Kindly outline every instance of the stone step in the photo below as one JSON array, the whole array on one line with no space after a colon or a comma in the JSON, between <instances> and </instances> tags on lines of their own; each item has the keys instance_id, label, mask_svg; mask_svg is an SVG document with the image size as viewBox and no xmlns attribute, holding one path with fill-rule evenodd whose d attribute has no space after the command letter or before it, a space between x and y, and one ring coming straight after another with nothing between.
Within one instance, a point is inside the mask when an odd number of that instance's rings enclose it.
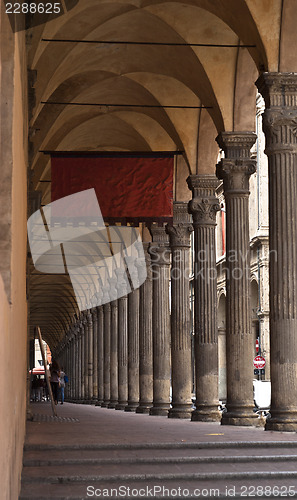
<instances>
[{"instance_id":1,"label":"stone step","mask_svg":"<svg viewBox=\"0 0 297 500\"><path fill-rule=\"evenodd\" d=\"M253 449L258 448L268 449L275 448L286 448L297 449L297 441L222 441L194 442L182 442L179 441L175 442L137 443L86 443L82 444L68 443L52 444L27 443L24 447L24 452L33 451L72 450L152 450L193 449L202 450L204 449L249 448Z\"/></svg>"},{"instance_id":2,"label":"stone step","mask_svg":"<svg viewBox=\"0 0 297 500\"><path fill-rule=\"evenodd\" d=\"M297 445L295 448L291 447L284 448L278 447L272 447L268 448L263 446L258 448L241 447L226 449L228 448L218 448L214 449L213 447L201 449L189 448L185 447L168 449L146 448L129 449L117 447L110 450L79 447L81 448L70 449L66 450L62 447L48 450L42 449L26 451L24 455L24 463L30 465L31 460L40 463L50 460L64 461L68 459L88 459L92 460L109 459L145 459L173 457L199 457L203 458L211 457L246 456L250 457L259 456L266 460L266 457L281 456L297 456Z\"/></svg>"},{"instance_id":3,"label":"stone step","mask_svg":"<svg viewBox=\"0 0 297 500\"><path fill-rule=\"evenodd\" d=\"M117 483L102 482L82 483L77 482L60 484L24 483L19 500L85 500L91 498L141 498L145 500L150 498L161 499L171 499L192 497L209 499L218 498L224 500L232 498L236 500L248 497L258 500L265 498L275 499L276 497L297 498L297 480L285 477L277 478L273 476L272 478L254 478L250 477L225 479L217 478L213 480L199 479L182 481L178 478L163 480L159 482L140 481ZM130 488L130 496L128 496L128 488ZM122 495L118 496L120 491Z\"/></svg>"},{"instance_id":4,"label":"stone step","mask_svg":"<svg viewBox=\"0 0 297 500\"><path fill-rule=\"evenodd\" d=\"M98 468L94 466L74 466L54 467L24 468L22 478L23 482L63 483L87 482L91 483L96 481L103 482L143 481L168 480L178 479L183 480L196 480L239 479L257 479L255 478L267 479L278 478L297 479L297 475L296 464L285 464L285 467L281 467L282 464L276 462L273 467L271 464L261 464L261 471L258 464L250 464L248 469L236 464L215 464L210 468L209 464L200 465L198 471L195 465L184 464L167 465L146 467L144 471L142 467L133 466L133 472L130 467L124 465L120 467L121 474L118 466L111 466Z\"/></svg>"},{"instance_id":5,"label":"stone step","mask_svg":"<svg viewBox=\"0 0 297 500\"><path fill-rule=\"evenodd\" d=\"M79 456L75 458L67 456L56 458L51 457L45 459L43 453L43 458L29 458L25 455L23 463L24 467L46 467L80 465L78 466L97 465L103 466L114 465L135 465L139 466L147 465L180 464L219 464L268 463L278 463L275 465L291 462L297 463L297 455L289 455L285 454L275 455L256 455L252 454L248 455L200 456L153 456L141 457L137 456L127 457L111 457L107 458L89 457L85 457Z\"/></svg>"}]
</instances>

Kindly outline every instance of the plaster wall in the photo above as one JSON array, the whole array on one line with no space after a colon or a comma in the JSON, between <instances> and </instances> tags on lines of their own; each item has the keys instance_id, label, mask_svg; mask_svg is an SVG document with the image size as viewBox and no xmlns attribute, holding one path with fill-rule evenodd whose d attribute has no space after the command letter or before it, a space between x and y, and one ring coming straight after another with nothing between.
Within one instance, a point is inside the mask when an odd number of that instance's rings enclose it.
<instances>
[{"instance_id":1,"label":"plaster wall","mask_svg":"<svg viewBox=\"0 0 297 500\"><path fill-rule=\"evenodd\" d=\"M0 249L0 259L2 263L0 279L0 438L1 445L0 468L1 499L9 500L17 500L19 495L26 416L27 331L26 276L26 217L27 213L26 202L26 175L27 125L25 88L26 76L26 61L24 31L14 36L2 7L1 16L1 137L0 202L4 217L2 221L3 240Z\"/></svg>"}]
</instances>

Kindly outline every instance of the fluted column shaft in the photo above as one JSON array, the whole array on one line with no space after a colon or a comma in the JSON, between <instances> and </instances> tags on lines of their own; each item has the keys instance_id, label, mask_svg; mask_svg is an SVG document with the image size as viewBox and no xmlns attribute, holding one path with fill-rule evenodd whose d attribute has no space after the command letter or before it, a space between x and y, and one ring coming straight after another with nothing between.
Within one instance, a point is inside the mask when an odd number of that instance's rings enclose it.
<instances>
[{"instance_id":1,"label":"fluted column shaft","mask_svg":"<svg viewBox=\"0 0 297 500\"><path fill-rule=\"evenodd\" d=\"M116 406L116 410L124 410L124 409L128 403L128 296L124 296L118 299L118 403Z\"/></svg>"},{"instance_id":2,"label":"fluted column shaft","mask_svg":"<svg viewBox=\"0 0 297 500\"><path fill-rule=\"evenodd\" d=\"M110 344L111 312L111 308L110 303L105 303L103 307L104 315L104 400L101 406L104 407L108 407L110 400Z\"/></svg>"},{"instance_id":3,"label":"fluted column shaft","mask_svg":"<svg viewBox=\"0 0 297 500\"><path fill-rule=\"evenodd\" d=\"M92 403L94 404L97 402L98 398L98 323L97 310L96 308L92 308L91 312L92 316L92 326L93 348L93 386Z\"/></svg>"},{"instance_id":4,"label":"fluted column shaft","mask_svg":"<svg viewBox=\"0 0 297 500\"><path fill-rule=\"evenodd\" d=\"M84 338L84 400L85 404L88 400L89 396L89 341L88 326L87 313L85 313L84 316L83 320Z\"/></svg>"},{"instance_id":5,"label":"fluted column shaft","mask_svg":"<svg viewBox=\"0 0 297 500\"><path fill-rule=\"evenodd\" d=\"M84 328L83 319L80 324L81 347L81 397L81 401L84 401L85 397L85 332Z\"/></svg>"},{"instance_id":6,"label":"fluted column shaft","mask_svg":"<svg viewBox=\"0 0 297 500\"><path fill-rule=\"evenodd\" d=\"M192 382L191 353L191 338L190 317L189 262L190 235L193 228L190 222L191 217L188 213L188 208L187 203L174 202L173 215L173 225L167 225L167 231L169 235L172 256L171 279L171 348L172 370L172 407L169 411L168 417L173 418L190 418L192 411L192 402L191 398Z\"/></svg>"},{"instance_id":7,"label":"fluted column shaft","mask_svg":"<svg viewBox=\"0 0 297 500\"><path fill-rule=\"evenodd\" d=\"M153 404L153 357L152 334L152 280L151 259L148 251L149 243L143 243L144 254L145 253L147 277L139 291L140 296L139 313L139 388L140 394L139 401L139 405L136 410L137 413L148 413Z\"/></svg>"},{"instance_id":8,"label":"fluted column shaft","mask_svg":"<svg viewBox=\"0 0 297 500\"><path fill-rule=\"evenodd\" d=\"M79 396L79 337L78 339L79 335L78 329L76 324L75 331L75 368L74 372L75 378L74 382L75 386L75 401L77 401Z\"/></svg>"},{"instance_id":9,"label":"fluted column shaft","mask_svg":"<svg viewBox=\"0 0 297 500\"><path fill-rule=\"evenodd\" d=\"M115 408L118 402L118 300L111 301L111 335L110 358L110 391L111 389L109 408Z\"/></svg>"},{"instance_id":10,"label":"fluted column shaft","mask_svg":"<svg viewBox=\"0 0 297 500\"><path fill-rule=\"evenodd\" d=\"M150 414L164 416L168 416L168 411L170 407L170 380L171 376L170 357L170 326L169 293L170 259L169 239L164 227L159 227L155 224L152 224L151 230L153 241L149 248L149 252L151 256L152 266L153 292L153 406L150 410Z\"/></svg>"},{"instance_id":11,"label":"fluted column shaft","mask_svg":"<svg viewBox=\"0 0 297 500\"><path fill-rule=\"evenodd\" d=\"M128 403L124 410L132 412L135 411L139 403L139 289L137 289L128 294Z\"/></svg>"},{"instance_id":12,"label":"fluted column shaft","mask_svg":"<svg viewBox=\"0 0 297 500\"><path fill-rule=\"evenodd\" d=\"M193 214L194 237L194 303L195 333L194 341L195 357L195 374L196 406L192 416L192 421L218 421L222 418L218 408L219 403L218 394L218 341L217 318L217 291L216 268L216 243L215 238L216 216L219 206L215 191L219 183L214 175L191 175L187 180L189 188L192 192L193 197L189 204L189 211Z\"/></svg>"},{"instance_id":13,"label":"fluted column shaft","mask_svg":"<svg viewBox=\"0 0 297 500\"><path fill-rule=\"evenodd\" d=\"M93 396L93 320L92 315L90 311L88 311L87 316L87 324L88 350L88 387L87 398L89 403L92 402Z\"/></svg>"},{"instance_id":14,"label":"fluted column shaft","mask_svg":"<svg viewBox=\"0 0 297 500\"><path fill-rule=\"evenodd\" d=\"M97 311L98 325L97 323L98 343L97 347L98 349L98 402L96 403L99 407L103 403L104 399L104 315L103 306L97 307Z\"/></svg>"},{"instance_id":15,"label":"fluted column shaft","mask_svg":"<svg viewBox=\"0 0 297 500\"><path fill-rule=\"evenodd\" d=\"M263 128L266 139L266 153L268 157L269 169L269 240L270 262L269 274L270 282L270 355L271 377L271 417L266 420L266 430L297 431L297 384L296 380L297 366L297 210L296 202L297 198L297 134L296 130L297 116L297 74L263 73L256 83L260 92L265 99L266 109L263 116Z\"/></svg>"},{"instance_id":16,"label":"fluted column shaft","mask_svg":"<svg viewBox=\"0 0 297 500\"><path fill-rule=\"evenodd\" d=\"M250 258L249 235L249 177L256 170L255 160L250 159L250 150L256 139L256 134L247 132L243 133L224 132L220 134L217 141L226 154L217 167L217 176L223 180L224 192L226 203L226 333L227 359L227 412L222 415L222 424L241 425L257 425L259 420L253 411L253 358L254 340L252 335L250 301Z\"/></svg>"}]
</instances>

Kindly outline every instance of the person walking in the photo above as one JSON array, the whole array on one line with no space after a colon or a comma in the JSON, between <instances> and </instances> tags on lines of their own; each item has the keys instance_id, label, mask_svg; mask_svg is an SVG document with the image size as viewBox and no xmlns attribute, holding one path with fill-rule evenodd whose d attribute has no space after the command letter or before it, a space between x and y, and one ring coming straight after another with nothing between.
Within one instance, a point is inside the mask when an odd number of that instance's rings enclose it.
<instances>
[{"instance_id":1,"label":"person walking","mask_svg":"<svg viewBox=\"0 0 297 500\"><path fill-rule=\"evenodd\" d=\"M56 360L52 360L52 362L50 366L50 381L53 394L54 403L57 405L58 403L58 398L60 379L60 367L57 361Z\"/></svg>"},{"instance_id":2,"label":"person walking","mask_svg":"<svg viewBox=\"0 0 297 500\"><path fill-rule=\"evenodd\" d=\"M61 404L65 403L64 402L64 398L65 382L65 375L66 375L62 366L60 373L60 396Z\"/></svg>"}]
</instances>

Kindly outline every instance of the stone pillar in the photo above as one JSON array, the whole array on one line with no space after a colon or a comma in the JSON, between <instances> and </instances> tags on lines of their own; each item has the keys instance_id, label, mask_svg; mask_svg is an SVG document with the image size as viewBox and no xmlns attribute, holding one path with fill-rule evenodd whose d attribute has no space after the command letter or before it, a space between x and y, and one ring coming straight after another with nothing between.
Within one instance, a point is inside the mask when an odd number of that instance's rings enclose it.
<instances>
[{"instance_id":1,"label":"stone pillar","mask_svg":"<svg viewBox=\"0 0 297 500\"><path fill-rule=\"evenodd\" d=\"M104 400L101 406L104 407L108 407L110 400L110 338L111 316L111 306L109 302L103 305L104 317Z\"/></svg>"},{"instance_id":2,"label":"stone pillar","mask_svg":"<svg viewBox=\"0 0 297 500\"><path fill-rule=\"evenodd\" d=\"M146 261L147 278L139 290L140 297L139 320L139 353L140 357L139 364L139 371L140 381L139 386L140 394L139 405L136 410L136 413L148 413L153 404L153 356L152 333L152 280L151 259L148 251L149 243L143 243L143 247ZM141 269L139 269L140 275L141 273Z\"/></svg>"},{"instance_id":3,"label":"stone pillar","mask_svg":"<svg viewBox=\"0 0 297 500\"><path fill-rule=\"evenodd\" d=\"M75 378L74 382L75 386L75 402L77 402L79 397L79 331L76 323L75 326L75 373ZM68 383L71 383L70 379ZM67 383L66 386L67 388Z\"/></svg>"},{"instance_id":4,"label":"stone pillar","mask_svg":"<svg viewBox=\"0 0 297 500\"><path fill-rule=\"evenodd\" d=\"M170 368L170 326L169 293L170 259L169 239L164 227L160 227L154 222L151 227L151 232L153 241L150 245L149 252L151 256L152 268L153 290L153 406L150 410L150 415L168 416L168 412L170 408L170 379L171 375Z\"/></svg>"},{"instance_id":5,"label":"stone pillar","mask_svg":"<svg viewBox=\"0 0 297 500\"><path fill-rule=\"evenodd\" d=\"M97 308L98 328L98 346L97 344L98 350L98 400L96 405L101 406L104 400L104 317L103 304Z\"/></svg>"},{"instance_id":6,"label":"stone pillar","mask_svg":"<svg viewBox=\"0 0 297 500\"><path fill-rule=\"evenodd\" d=\"M86 320L87 318L87 323L86 328L87 326L88 347L88 388L87 397L88 403L92 403L93 397L93 326L92 315L90 311L91 310L88 310Z\"/></svg>"},{"instance_id":7,"label":"stone pillar","mask_svg":"<svg viewBox=\"0 0 297 500\"><path fill-rule=\"evenodd\" d=\"M89 345L88 331L88 327L87 312L85 312L83 316L83 320L84 340L84 403L88 403L89 391L89 364L88 362L89 356L88 343Z\"/></svg>"},{"instance_id":8,"label":"stone pillar","mask_svg":"<svg viewBox=\"0 0 297 500\"><path fill-rule=\"evenodd\" d=\"M92 321L93 329L92 327L93 343L93 388L92 403L95 404L98 400L98 324L97 309L92 307L91 311L92 317Z\"/></svg>"},{"instance_id":9,"label":"stone pillar","mask_svg":"<svg viewBox=\"0 0 297 500\"><path fill-rule=\"evenodd\" d=\"M251 326L250 297L250 270L249 215L249 176L255 172L256 162L250 158L250 150L256 139L256 135L251 132L222 132L216 140L225 153L225 158L217 165L217 176L223 180L224 194L226 202L226 334L227 360L227 412L222 415L222 424L241 425L259 425L259 419L253 411L253 361L254 341Z\"/></svg>"},{"instance_id":10,"label":"stone pillar","mask_svg":"<svg viewBox=\"0 0 297 500\"><path fill-rule=\"evenodd\" d=\"M85 398L85 376L84 378L85 370L85 354L84 356L85 348L85 333L84 329L83 318L80 322L80 332L81 346L80 344L81 354L80 358L81 360L81 395L80 399L82 403L83 402Z\"/></svg>"},{"instance_id":11,"label":"stone pillar","mask_svg":"<svg viewBox=\"0 0 297 500\"><path fill-rule=\"evenodd\" d=\"M166 229L169 236L172 255L171 280L171 348L172 370L172 407L169 411L168 417L173 418L190 418L192 411L192 378L191 355L191 337L190 314L190 297L189 278L190 274L189 261L190 235L193 228L191 221L191 217L188 212L188 204L181 202L174 202L173 213L173 225L167 225Z\"/></svg>"},{"instance_id":12,"label":"stone pillar","mask_svg":"<svg viewBox=\"0 0 297 500\"><path fill-rule=\"evenodd\" d=\"M139 289L136 289L128 295L128 403L124 410L128 412L134 412L139 404ZM134 271L137 272L136 266Z\"/></svg>"},{"instance_id":13,"label":"stone pillar","mask_svg":"<svg viewBox=\"0 0 297 500\"><path fill-rule=\"evenodd\" d=\"M110 339L111 337L110 348L110 402L108 406L110 408L115 408L118 403L118 301L114 299L111 303L111 332Z\"/></svg>"},{"instance_id":14,"label":"stone pillar","mask_svg":"<svg viewBox=\"0 0 297 500\"><path fill-rule=\"evenodd\" d=\"M217 291L216 268L216 244L215 239L216 213L219 209L219 204L215 194L219 182L214 175L192 175L186 180L193 197L189 204L189 212L193 214L195 263L194 267L194 315L195 327L194 347L195 353L196 407L192 415L192 421L218 421L222 418L218 407L219 403L218 394L218 341L217 318Z\"/></svg>"},{"instance_id":15,"label":"stone pillar","mask_svg":"<svg viewBox=\"0 0 297 500\"><path fill-rule=\"evenodd\" d=\"M126 282L123 277L125 270L119 268L116 272L118 280L118 288L121 296L118 300L118 403L115 408L117 410L124 410L128 403L128 298L125 294L127 291Z\"/></svg>"},{"instance_id":16,"label":"stone pillar","mask_svg":"<svg viewBox=\"0 0 297 500\"><path fill-rule=\"evenodd\" d=\"M297 259L296 249L297 231L297 127L297 75L290 73L264 73L259 78L256 84L265 101L266 107L263 117L263 128L266 139L266 153L268 157L269 169L269 239L270 261L269 275L270 279L270 347L271 373L271 418L266 421L266 430L297 431L297 383L296 379L297 369Z\"/></svg>"}]
</instances>

